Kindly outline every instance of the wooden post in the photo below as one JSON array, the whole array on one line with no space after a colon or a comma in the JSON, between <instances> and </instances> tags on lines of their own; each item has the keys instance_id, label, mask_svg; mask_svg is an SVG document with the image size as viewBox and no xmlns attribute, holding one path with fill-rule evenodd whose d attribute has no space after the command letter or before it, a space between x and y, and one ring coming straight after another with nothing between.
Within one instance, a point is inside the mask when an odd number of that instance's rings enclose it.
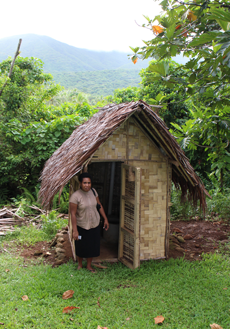
<instances>
[{"instance_id":1,"label":"wooden post","mask_svg":"<svg viewBox=\"0 0 230 329\"><path fill-rule=\"evenodd\" d=\"M21 45L22 39L19 39L19 41L17 49L15 55L11 64L10 70L8 74L8 78L10 78L12 74L13 69L15 62L15 61L17 57L20 53L19 50ZM8 80L9 79L7 79L4 84L1 90L0 91L0 96L1 96L4 89L7 84Z\"/></svg>"}]
</instances>

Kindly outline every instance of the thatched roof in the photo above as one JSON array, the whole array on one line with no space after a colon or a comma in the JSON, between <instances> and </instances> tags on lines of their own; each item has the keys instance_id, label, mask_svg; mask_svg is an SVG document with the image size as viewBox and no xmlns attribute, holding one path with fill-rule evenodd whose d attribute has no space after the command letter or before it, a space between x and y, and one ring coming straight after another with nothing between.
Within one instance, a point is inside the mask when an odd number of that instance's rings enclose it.
<instances>
[{"instance_id":1,"label":"thatched roof","mask_svg":"<svg viewBox=\"0 0 230 329\"><path fill-rule=\"evenodd\" d=\"M171 133L169 132L167 127L160 117L156 114L148 104L140 100L141 101L118 104L111 104L104 107L86 122L75 129L71 135L62 145L59 149L57 149L46 163L40 178L42 182L39 196L44 206L48 206L52 201L55 194L65 186L72 177L82 170L84 165L99 147L103 143L107 140L110 135L128 118L133 115L149 136L163 151L168 157L172 164L172 179L176 187L181 187L183 197L188 193L189 198L196 202L200 199L200 205L204 210L206 203L205 198L205 194L209 196L202 182L199 178L190 164L188 159Z\"/></svg>"}]
</instances>

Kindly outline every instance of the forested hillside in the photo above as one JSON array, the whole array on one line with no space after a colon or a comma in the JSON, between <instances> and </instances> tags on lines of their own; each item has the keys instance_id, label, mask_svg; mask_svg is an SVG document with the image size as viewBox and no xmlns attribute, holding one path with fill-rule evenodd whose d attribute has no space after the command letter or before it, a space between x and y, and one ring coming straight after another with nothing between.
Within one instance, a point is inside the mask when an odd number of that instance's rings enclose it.
<instances>
[{"instance_id":1,"label":"forested hillside","mask_svg":"<svg viewBox=\"0 0 230 329\"><path fill-rule=\"evenodd\" d=\"M135 87L140 83L141 79L139 74L139 70L107 70L103 71L98 71L76 72L57 72L53 73L54 81L57 83L59 83L66 88L76 88L80 91L89 94L97 96L103 96L112 95L114 90L120 88L125 88L131 86Z\"/></svg>"},{"instance_id":2,"label":"forested hillside","mask_svg":"<svg viewBox=\"0 0 230 329\"><path fill-rule=\"evenodd\" d=\"M44 63L44 71L52 74L55 72L70 72L89 71L106 70L125 69L123 70L132 69L139 69L148 67L148 60L144 61L140 61L135 65L128 58L127 54L122 52L114 51L107 52L103 51L96 51L85 49L77 48L56 40L47 36L43 36L32 34L27 34L25 35L8 37L0 40L0 61L5 60L9 56L13 57L19 38L22 38L21 52L20 56L25 57L35 57L41 59Z\"/></svg>"}]
</instances>

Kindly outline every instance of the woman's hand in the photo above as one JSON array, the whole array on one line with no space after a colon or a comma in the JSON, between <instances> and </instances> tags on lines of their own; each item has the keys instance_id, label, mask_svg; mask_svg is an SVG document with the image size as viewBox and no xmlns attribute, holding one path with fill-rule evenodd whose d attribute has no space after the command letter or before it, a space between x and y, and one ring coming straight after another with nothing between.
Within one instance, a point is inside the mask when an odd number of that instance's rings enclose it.
<instances>
[{"instance_id":1,"label":"woman's hand","mask_svg":"<svg viewBox=\"0 0 230 329\"><path fill-rule=\"evenodd\" d=\"M107 231L109 228L109 224L108 219L106 219L104 220L104 224L103 228Z\"/></svg>"},{"instance_id":2,"label":"woman's hand","mask_svg":"<svg viewBox=\"0 0 230 329\"><path fill-rule=\"evenodd\" d=\"M78 240L78 238L79 234L77 229L73 229L73 235L72 235L74 240Z\"/></svg>"}]
</instances>

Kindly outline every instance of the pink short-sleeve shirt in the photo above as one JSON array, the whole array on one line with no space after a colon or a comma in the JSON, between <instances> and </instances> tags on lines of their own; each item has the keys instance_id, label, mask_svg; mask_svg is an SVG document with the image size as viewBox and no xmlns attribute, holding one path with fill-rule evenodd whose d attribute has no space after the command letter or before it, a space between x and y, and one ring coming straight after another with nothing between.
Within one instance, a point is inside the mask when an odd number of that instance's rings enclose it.
<instances>
[{"instance_id":1,"label":"pink short-sleeve shirt","mask_svg":"<svg viewBox=\"0 0 230 329\"><path fill-rule=\"evenodd\" d=\"M97 210L96 206L97 202L96 198L98 195L95 189L94 189L96 196L94 195L92 190L87 191L89 192L84 192L83 190L79 189L71 195L69 202L72 203L77 204L77 211L76 213L77 225L87 230L94 228L98 226L100 221L100 216Z\"/></svg>"}]
</instances>

